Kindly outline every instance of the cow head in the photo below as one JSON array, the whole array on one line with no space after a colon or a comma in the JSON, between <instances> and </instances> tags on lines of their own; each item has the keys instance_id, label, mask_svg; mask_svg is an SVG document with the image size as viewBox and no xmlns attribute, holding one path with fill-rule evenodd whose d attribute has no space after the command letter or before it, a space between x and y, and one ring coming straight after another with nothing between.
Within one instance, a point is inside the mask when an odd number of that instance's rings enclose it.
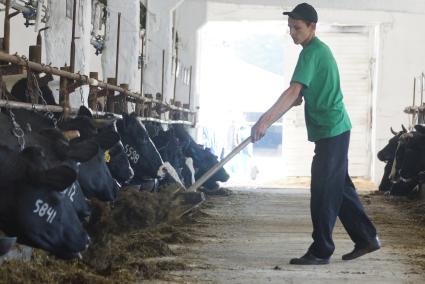
<instances>
[{"instance_id":1,"label":"cow head","mask_svg":"<svg viewBox=\"0 0 425 284\"><path fill-rule=\"evenodd\" d=\"M398 144L399 139L402 134L407 133L407 130L402 125L402 130L398 132L395 131L391 128L390 127L391 132L394 136L389 140L387 145L377 153L377 156L380 161L386 162L394 160L395 154Z\"/></svg>"},{"instance_id":2,"label":"cow head","mask_svg":"<svg viewBox=\"0 0 425 284\"><path fill-rule=\"evenodd\" d=\"M142 179L145 177L157 177L159 170L163 164L163 161L158 151L149 136L143 124L134 112L129 115L124 114L122 119L117 121L117 128L120 135L121 136L125 151L129 159L131 165L134 170L136 179Z\"/></svg>"},{"instance_id":3,"label":"cow head","mask_svg":"<svg viewBox=\"0 0 425 284\"><path fill-rule=\"evenodd\" d=\"M89 160L80 164L78 174L78 179L85 196L89 198L95 197L103 201L111 201L115 199L118 189L119 191L120 186L113 177L112 177L105 160L105 151L109 149L119 141L119 137L117 133L111 132L98 133L92 138L87 141L94 142L98 145L97 154ZM80 138L78 138L70 142L71 144L82 142Z\"/></svg>"},{"instance_id":4,"label":"cow head","mask_svg":"<svg viewBox=\"0 0 425 284\"><path fill-rule=\"evenodd\" d=\"M2 196L0 203L0 228L9 235L18 237L18 242L46 250L62 258L71 258L76 257L78 253L86 249L89 239L79 220L71 202L61 191L70 186L76 179L76 172L68 166L60 166L45 170L37 170L33 172L33 167L22 162L36 158L37 149L30 149L30 155L22 151L22 157L18 155L16 162L21 166L14 169L27 173L18 180L12 180L9 184L2 183L0 189ZM1 147L0 152L4 155L8 150ZM7 155L15 156L14 152ZM33 163L39 163L35 159Z\"/></svg>"},{"instance_id":5,"label":"cow head","mask_svg":"<svg viewBox=\"0 0 425 284\"><path fill-rule=\"evenodd\" d=\"M85 195L90 198L95 197L103 201L109 201L114 200L119 189L120 185L112 176L109 168L118 169L115 173L124 182L131 179L133 173L122 147L119 146L120 141L120 137L113 125L114 121L104 124L105 129L98 129L99 123L94 121L85 110L87 108L80 108L80 113L76 118L62 123L59 127L64 130L70 130L77 129L82 136L70 142L71 144L86 141L95 142L98 146L97 154L90 160L80 164L78 179ZM114 147L113 156L109 150Z\"/></svg>"},{"instance_id":6,"label":"cow head","mask_svg":"<svg viewBox=\"0 0 425 284\"><path fill-rule=\"evenodd\" d=\"M28 101L27 94L27 82L28 82L27 78L23 78L19 80L13 85L13 86L11 90L11 94L14 99L22 102L26 102ZM46 83L39 86L40 87L41 95L44 101L49 105L56 105L52 90L51 90L47 84L47 82L44 82Z\"/></svg>"},{"instance_id":7,"label":"cow head","mask_svg":"<svg viewBox=\"0 0 425 284\"><path fill-rule=\"evenodd\" d=\"M110 148L106 148L105 156L105 160L113 178L117 180L120 184L126 184L134 177L134 172L131 166L120 137L118 141L114 146L113 144ZM91 128L90 133L88 133L86 137L91 137L97 133L109 133L114 132L119 135L116 125L116 118L112 117L108 118L94 118L91 112L87 107L81 106L78 113L77 119L82 117L86 120L88 119L90 123Z\"/></svg>"}]
</instances>

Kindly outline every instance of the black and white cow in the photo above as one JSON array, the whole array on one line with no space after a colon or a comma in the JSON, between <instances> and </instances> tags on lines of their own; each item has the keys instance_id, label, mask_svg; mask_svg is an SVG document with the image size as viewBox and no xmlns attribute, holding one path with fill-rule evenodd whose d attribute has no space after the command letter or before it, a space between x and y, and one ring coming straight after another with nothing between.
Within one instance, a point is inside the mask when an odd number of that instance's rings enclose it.
<instances>
[{"instance_id":1,"label":"black and white cow","mask_svg":"<svg viewBox=\"0 0 425 284\"><path fill-rule=\"evenodd\" d=\"M149 136L142 122L135 113L127 114L124 113L122 119L118 120L116 125L131 165L134 171L134 183L142 182L145 178L156 178L164 175L163 168L163 159Z\"/></svg>"},{"instance_id":2,"label":"black and white cow","mask_svg":"<svg viewBox=\"0 0 425 284\"><path fill-rule=\"evenodd\" d=\"M183 125L175 124L177 125L173 125L174 132L176 136L179 140L183 148L184 155L193 159L193 163L195 170L195 179L197 180L211 168L218 163L218 157L213 154L209 149L202 146L196 143L186 130ZM222 166L216 173L203 184L205 188L210 190L218 188L218 184L217 181L226 182L229 178L228 174Z\"/></svg>"},{"instance_id":3,"label":"black and white cow","mask_svg":"<svg viewBox=\"0 0 425 284\"><path fill-rule=\"evenodd\" d=\"M63 192L68 187L76 180L76 172L70 167L63 165L44 170L44 160L45 156L40 147L29 147L20 152L15 151L6 146L0 145L0 174L1 178L0 191L1 196L0 203L0 229L8 235L17 237L20 243L46 250L61 258L67 259L77 257L79 253L85 250L89 243L89 238L82 226L70 200Z\"/></svg>"},{"instance_id":4,"label":"black and white cow","mask_svg":"<svg viewBox=\"0 0 425 284\"><path fill-rule=\"evenodd\" d=\"M123 148L122 144L119 140L116 144L107 149L103 149L105 152L105 157L107 164L112 176L121 184L128 183L134 175ZM81 106L76 118L58 124L60 128L69 130L74 125L84 139L92 138L98 131L106 125L110 125L114 122L103 123L95 122L95 121L90 110L83 106ZM16 84L12 87L11 96L20 101L27 101L26 95L27 87L27 79L24 78L15 83ZM49 117L48 123L53 126L53 120L57 120L59 116L46 113L43 115L33 116L31 121L34 127L46 127L46 118ZM52 92L48 85L46 84L40 86L40 94L45 102L50 105L56 105ZM88 182L87 181L83 184L96 186L98 189L84 189L90 192L99 192L103 186L95 183L94 181ZM112 195L103 194L105 195L99 197L102 200L110 200ZM115 125L112 125L107 131L117 132ZM114 189L116 192L118 184L114 180ZM79 119L86 116L89 119ZM49 78L43 80L47 82Z\"/></svg>"},{"instance_id":5,"label":"black and white cow","mask_svg":"<svg viewBox=\"0 0 425 284\"><path fill-rule=\"evenodd\" d=\"M379 191L385 192L391 190L391 187L393 187L393 183L391 182L390 177L391 172L396 153L397 148L399 144L399 140L402 135L408 132L402 124L402 130L398 132L394 131L391 127L391 132L394 136L389 139L388 144L377 153L377 156L379 160L386 163L384 170L384 173L379 186ZM395 185L395 190L397 190L396 187Z\"/></svg>"},{"instance_id":6,"label":"black and white cow","mask_svg":"<svg viewBox=\"0 0 425 284\"><path fill-rule=\"evenodd\" d=\"M96 143L92 142L73 143L71 146L68 141L60 130L52 128L48 128L38 131L33 130L28 127L24 127L17 133L20 138L13 134L15 130L10 116L2 112L0 115L0 134L2 138L2 143L6 145L17 152L21 147L19 141L25 146L35 146L40 147L43 151L44 157L42 163L42 169L47 169L54 166L65 164L78 171L77 163L83 163L95 156L98 151L98 147ZM77 181L64 191L72 202L79 217L83 220L90 215L90 210L85 198L81 192L80 186Z\"/></svg>"}]
</instances>

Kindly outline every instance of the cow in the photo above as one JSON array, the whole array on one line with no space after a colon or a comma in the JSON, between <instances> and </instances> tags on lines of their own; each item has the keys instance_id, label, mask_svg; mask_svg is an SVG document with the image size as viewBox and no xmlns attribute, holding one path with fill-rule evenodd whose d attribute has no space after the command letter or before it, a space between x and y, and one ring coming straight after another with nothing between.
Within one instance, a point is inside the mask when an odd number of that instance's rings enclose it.
<instances>
[{"instance_id":1,"label":"cow","mask_svg":"<svg viewBox=\"0 0 425 284\"><path fill-rule=\"evenodd\" d=\"M121 184L128 184L134 176L134 171L131 166L120 137L119 141L105 152L105 160L107 164L112 176ZM90 124L96 129L95 131L103 133L108 132L113 132L118 134L118 130L116 124L116 118L95 119L90 109L86 108L85 106L81 106L78 113L78 117L85 117L89 118ZM92 133L87 135L89 137L95 134Z\"/></svg>"},{"instance_id":2,"label":"cow","mask_svg":"<svg viewBox=\"0 0 425 284\"><path fill-rule=\"evenodd\" d=\"M123 113L122 115L122 119L117 120L116 126L121 137L123 144L131 165L134 171L134 181L131 183L136 184L141 182L147 178L155 178L164 176L163 166L164 162L160 154L148 134L141 120L137 117L136 113L127 114Z\"/></svg>"},{"instance_id":3,"label":"cow","mask_svg":"<svg viewBox=\"0 0 425 284\"><path fill-rule=\"evenodd\" d=\"M152 138L152 139L162 158L165 162L169 162L176 171L177 175L184 185L186 187L188 187L194 183L194 177L193 160L189 157L185 157L182 147L181 143L174 133L173 127L170 127L168 130L164 131L160 125L155 126L153 123L149 123L149 130L149 134Z\"/></svg>"},{"instance_id":4,"label":"cow","mask_svg":"<svg viewBox=\"0 0 425 284\"><path fill-rule=\"evenodd\" d=\"M119 184L124 184L130 181L134 174L127 159L121 142L117 142L117 145L114 145L112 150L113 156L105 148L105 157L108 161L107 165L111 172L111 175L119 182L113 181L115 191ZM77 118L77 126L84 139L94 136L97 132L96 128L99 124L94 125L94 119L90 110L83 106L81 106L78 112ZM51 78L47 75L41 79L40 88L38 95L42 98L42 102L52 105L57 105L54 99L52 92L47 83ZM15 83L11 90L11 94L16 100L24 102L28 100L26 95L27 89L27 79L23 78ZM32 116L32 123L37 127L45 127L46 122L46 118L49 118L48 122L52 126L56 127L56 124L59 119L58 115L47 112L44 116ZM64 128L70 129L66 126L72 125L72 122L67 121L64 127L64 123L59 123L58 126L63 129ZM82 121L78 119L82 117L88 117L85 125L81 124ZM97 192L101 189L96 190L91 189L86 190L91 192L95 191ZM95 185L93 181L90 183L84 183ZM104 196L100 199L110 198ZM116 128L111 130L116 132Z\"/></svg>"},{"instance_id":5,"label":"cow","mask_svg":"<svg viewBox=\"0 0 425 284\"><path fill-rule=\"evenodd\" d=\"M46 75L42 78L38 79L39 83L39 88L41 93L39 94L42 98L43 102L49 105L56 105L53 93L47 83L54 78L50 75ZM27 91L27 85L28 81L27 78L22 78L15 83L12 88L10 93L13 99L18 101L25 102L29 102Z\"/></svg>"},{"instance_id":6,"label":"cow","mask_svg":"<svg viewBox=\"0 0 425 284\"><path fill-rule=\"evenodd\" d=\"M119 143L120 138L117 132L111 130L100 133L94 124L93 119L85 116L77 115L77 117L64 121L60 121L57 126L63 131L79 131L80 137L69 142L70 146L79 145L82 143L91 144L95 146L95 151L91 158L86 160L79 164L78 177L78 181L86 197L90 198L95 197L103 201L111 201L115 199L117 191L119 190L120 186L112 177L105 160L105 152L114 146ZM23 110L14 110L17 122L22 125L26 125L29 120L33 129L39 129L45 127L54 127L53 122L47 117L38 112ZM108 153L108 164L118 164L117 168L122 168L129 167L128 161L117 160L115 154L112 158ZM131 177L132 173L131 171L127 178Z\"/></svg>"},{"instance_id":7,"label":"cow","mask_svg":"<svg viewBox=\"0 0 425 284\"><path fill-rule=\"evenodd\" d=\"M377 158L381 161L386 163L384 170L384 173L379 186L379 190L384 192L390 190L393 184L389 178L395 157L396 152L398 145L399 140L402 134L407 133L406 129L402 124L402 131L397 132L390 128L391 132L394 136L389 139L388 144L377 153Z\"/></svg>"},{"instance_id":8,"label":"cow","mask_svg":"<svg viewBox=\"0 0 425 284\"><path fill-rule=\"evenodd\" d=\"M211 168L218 163L218 157L213 154L209 149L202 146L196 143L186 130L183 125L175 124L177 125L173 125L174 133L181 143L183 150L184 155L193 159L193 165L195 169L195 180L197 180ZM218 188L218 184L217 181L226 182L229 178L228 174L222 166L215 174L206 181L203 185L207 190L213 190Z\"/></svg>"},{"instance_id":9,"label":"cow","mask_svg":"<svg viewBox=\"0 0 425 284\"><path fill-rule=\"evenodd\" d=\"M70 144L61 131L53 128L48 128L38 131L32 130L30 126L16 129L12 121L13 111L8 115L1 111L0 116L0 134L2 138L2 142L14 150L18 150L23 146L34 146L41 147L45 156L43 160L43 169L62 164L66 164L76 170L78 169L77 163L89 161L98 151L98 146L93 142L86 142ZM70 188L65 190L67 195L73 204L78 215L82 220L86 218L90 215L90 209L84 197L81 192L80 186L77 180ZM14 133L19 135L14 135Z\"/></svg>"},{"instance_id":10,"label":"cow","mask_svg":"<svg viewBox=\"0 0 425 284\"><path fill-rule=\"evenodd\" d=\"M415 126L415 131L405 133L400 136L390 176L393 183L390 190L390 195L411 195L415 194L424 182L425 160L425 147L423 146L425 141L425 135L422 126Z\"/></svg>"},{"instance_id":11,"label":"cow","mask_svg":"<svg viewBox=\"0 0 425 284\"><path fill-rule=\"evenodd\" d=\"M78 180L84 193L87 198L95 197L102 201L114 201L117 193L120 188L120 184L112 177L105 160L105 152L116 144L117 144L120 139L119 135L115 132L105 131L107 132L97 133L92 137L87 137L84 135L69 142L71 145L77 143L85 141L94 141L98 146L98 150L96 155L91 159L79 165L78 176ZM66 122L60 126L65 130L75 129L82 130L82 134L86 128L84 126L88 119L84 118L79 118L78 121L73 121L68 124Z\"/></svg>"},{"instance_id":12,"label":"cow","mask_svg":"<svg viewBox=\"0 0 425 284\"><path fill-rule=\"evenodd\" d=\"M0 193L2 197L0 201L0 229L9 236L16 236L19 243L42 249L50 252L59 258L68 259L76 257L89 246L89 237L80 222L71 202L62 192L76 180L76 173L70 166L62 165L43 170L45 153L38 147L28 147L19 152L11 149L4 145L0 145L0 181Z\"/></svg>"}]
</instances>

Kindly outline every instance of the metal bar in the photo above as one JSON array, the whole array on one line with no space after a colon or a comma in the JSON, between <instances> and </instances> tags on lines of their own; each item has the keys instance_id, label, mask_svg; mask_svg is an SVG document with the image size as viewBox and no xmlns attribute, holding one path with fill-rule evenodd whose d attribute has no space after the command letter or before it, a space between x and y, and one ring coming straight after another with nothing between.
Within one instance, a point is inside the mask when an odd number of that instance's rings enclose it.
<instances>
[{"instance_id":1,"label":"metal bar","mask_svg":"<svg viewBox=\"0 0 425 284\"><path fill-rule=\"evenodd\" d=\"M142 47L141 48L141 67L140 88L140 93L143 94L143 83L144 67L144 36L142 36L141 43Z\"/></svg>"},{"instance_id":2,"label":"metal bar","mask_svg":"<svg viewBox=\"0 0 425 284\"><path fill-rule=\"evenodd\" d=\"M73 72L75 71L75 34L76 16L76 6L77 0L74 0L73 3L73 9L72 28L72 37L71 42L70 61L70 71Z\"/></svg>"},{"instance_id":3,"label":"metal bar","mask_svg":"<svg viewBox=\"0 0 425 284\"><path fill-rule=\"evenodd\" d=\"M9 53L10 49L10 19L9 12L11 4L11 0L6 0L5 9L4 27L4 31L3 48L4 52Z\"/></svg>"},{"instance_id":4,"label":"metal bar","mask_svg":"<svg viewBox=\"0 0 425 284\"><path fill-rule=\"evenodd\" d=\"M79 81L92 86L96 86L102 89L112 90L127 94L128 96L145 102L149 102L158 103L163 105L172 110L178 110L183 112L187 112L191 114L195 114L197 112L191 110L173 106L163 102L154 99L150 99L138 93L127 91L115 85L108 84L102 81L97 80L89 77L85 75L68 72L57 68L42 64L39 64L35 62L25 60L17 55L11 55L0 51L0 60L7 61L17 65L24 66L34 70L35 71L42 72L58 76L67 78L73 80Z\"/></svg>"},{"instance_id":5,"label":"metal bar","mask_svg":"<svg viewBox=\"0 0 425 284\"><path fill-rule=\"evenodd\" d=\"M188 100L188 107L190 110L191 102L191 97L192 81L192 66L190 66L189 77L189 85Z\"/></svg>"},{"instance_id":6,"label":"metal bar","mask_svg":"<svg viewBox=\"0 0 425 284\"><path fill-rule=\"evenodd\" d=\"M412 106L414 107L415 106L415 102L416 88L416 77L414 77L413 83L414 81L413 88L413 102Z\"/></svg>"},{"instance_id":7,"label":"metal bar","mask_svg":"<svg viewBox=\"0 0 425 284\"><path fill-rule=\"evenodd\" d=\"M15 109L21 109L32 110L34 109L38 111L55 112L63 112L63 107L59 106L49 105L44 105L27 103L14 101L6 100L0 100L0 107L3 107ZM75 113L77 113L79 109L74 109Z\"/></svg>"},{"instance_id":8,"label":"metal bar","mask_svg":"<svg viewBox=\"0 0 425 284\"><path fill-rule=\"evenodd\" d=\"M248 137L241 143L236 147L224 158L218 163L215 165L203 175L193 184L188 188L188 191L195 191L206 181L212 176L225 164L229 161L244 148L251 142L251 137Z\"/></svg>"},{"instance_id":9,"label":"metal bar","mask_svg":"<svg viewBox=\"0 0 425 284\"><path fill-rule=\"evenodd\" d=\"M120 26L121 18L121 14L119 11L118 16L118 20L117 35L116 52L116 62L115 77L118 84L118 74L119 62L119 58L120 40Z\"/></svg>"},{"instance_id":10,"label":"metal bar","mask_svg":"<svg viewBox=\"0 0 425 284\"><path fill-rule=\"evenodd\" d=\"M161 88L162 100L164 97L164 79L165 73L164 75L165 71L165 51L163 48L162 53L162 69L161 84Z\"/></svg>"},{"instance_id":11,"label":"metal bar","mask_svg":"<svg viewBox=\"0 0 425 284\"><path fill-rule=\"evenodd\" d=\"M176 90L177 80L178 62L178 35L176 31L175 51L175 65L174 80L173 97L173 102L175 102L176 98Z\"/></svg>"},{"instance_id":12,"label":"metal bar","mask_svg":"<svg viewBox=\"0 0 425 284\"><path fill-rule=\"evenodd\" d=\"M424 83L425 75L422 71L421 78L421 106L420 104L421 108L424 100Z\"/></svg>"},{"instance_id":13,"label":"metal bar","mask_svg":"<svg viewBox=\"0 0 425 284\"><path fill-rule=\"evenodd\" d=\"M63 107L54 105L44 105L27 103L7 100L0 100L0 107L4 107L14 109L20 109L33 110L51 112L59 113L63 112ZM143 121L151 121L158 122L164 124L175 124L192 125L189 121L176 121L156 119L156 118L141 117L140 119ZM118 118L122 118L121 115L103 112L97 111L93 111L94 116L113 116ZM71 108L70 111L71 114L77 114L80 108Z\"/></svg>"}]
</instances>

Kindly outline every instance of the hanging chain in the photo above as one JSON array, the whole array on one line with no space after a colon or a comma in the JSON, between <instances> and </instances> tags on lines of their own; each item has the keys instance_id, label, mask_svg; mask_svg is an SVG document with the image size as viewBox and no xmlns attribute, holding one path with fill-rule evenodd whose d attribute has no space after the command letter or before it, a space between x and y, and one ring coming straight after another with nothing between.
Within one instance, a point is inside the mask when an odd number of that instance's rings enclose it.
<instances>
[{"instance_id":1,"label":"hanging chain","mask_svg":"<svg viewBox=\"0 0 425 284\"><path fill-rule=\"evenodd\" d=\"M25 143L24 132L23 130L16 120L15 117L14 113L9 108L9 115L11 119L12 125L13 125L12 134L16 137L21 150L23 150L25 147Z\"/></svg>"},{"instance_id":2,"label":"hanging chain","mask_svg":"<svg viewBox=\"0 0 425 284\"><path fill-rule=\"evenodd\" d=\"M38 81L35 75L35 74L32 73L32 78L33 84L35 88L37 96L40 98L43 104L46 108L46 112L43 114L50 120L51 120L55 128L57 128L57 122L58 122L54 115L55 114L47 109L48 105L39 86ZM33 109L35 112L35 105L33 105Z\"/></svg>"}]
</instances>

